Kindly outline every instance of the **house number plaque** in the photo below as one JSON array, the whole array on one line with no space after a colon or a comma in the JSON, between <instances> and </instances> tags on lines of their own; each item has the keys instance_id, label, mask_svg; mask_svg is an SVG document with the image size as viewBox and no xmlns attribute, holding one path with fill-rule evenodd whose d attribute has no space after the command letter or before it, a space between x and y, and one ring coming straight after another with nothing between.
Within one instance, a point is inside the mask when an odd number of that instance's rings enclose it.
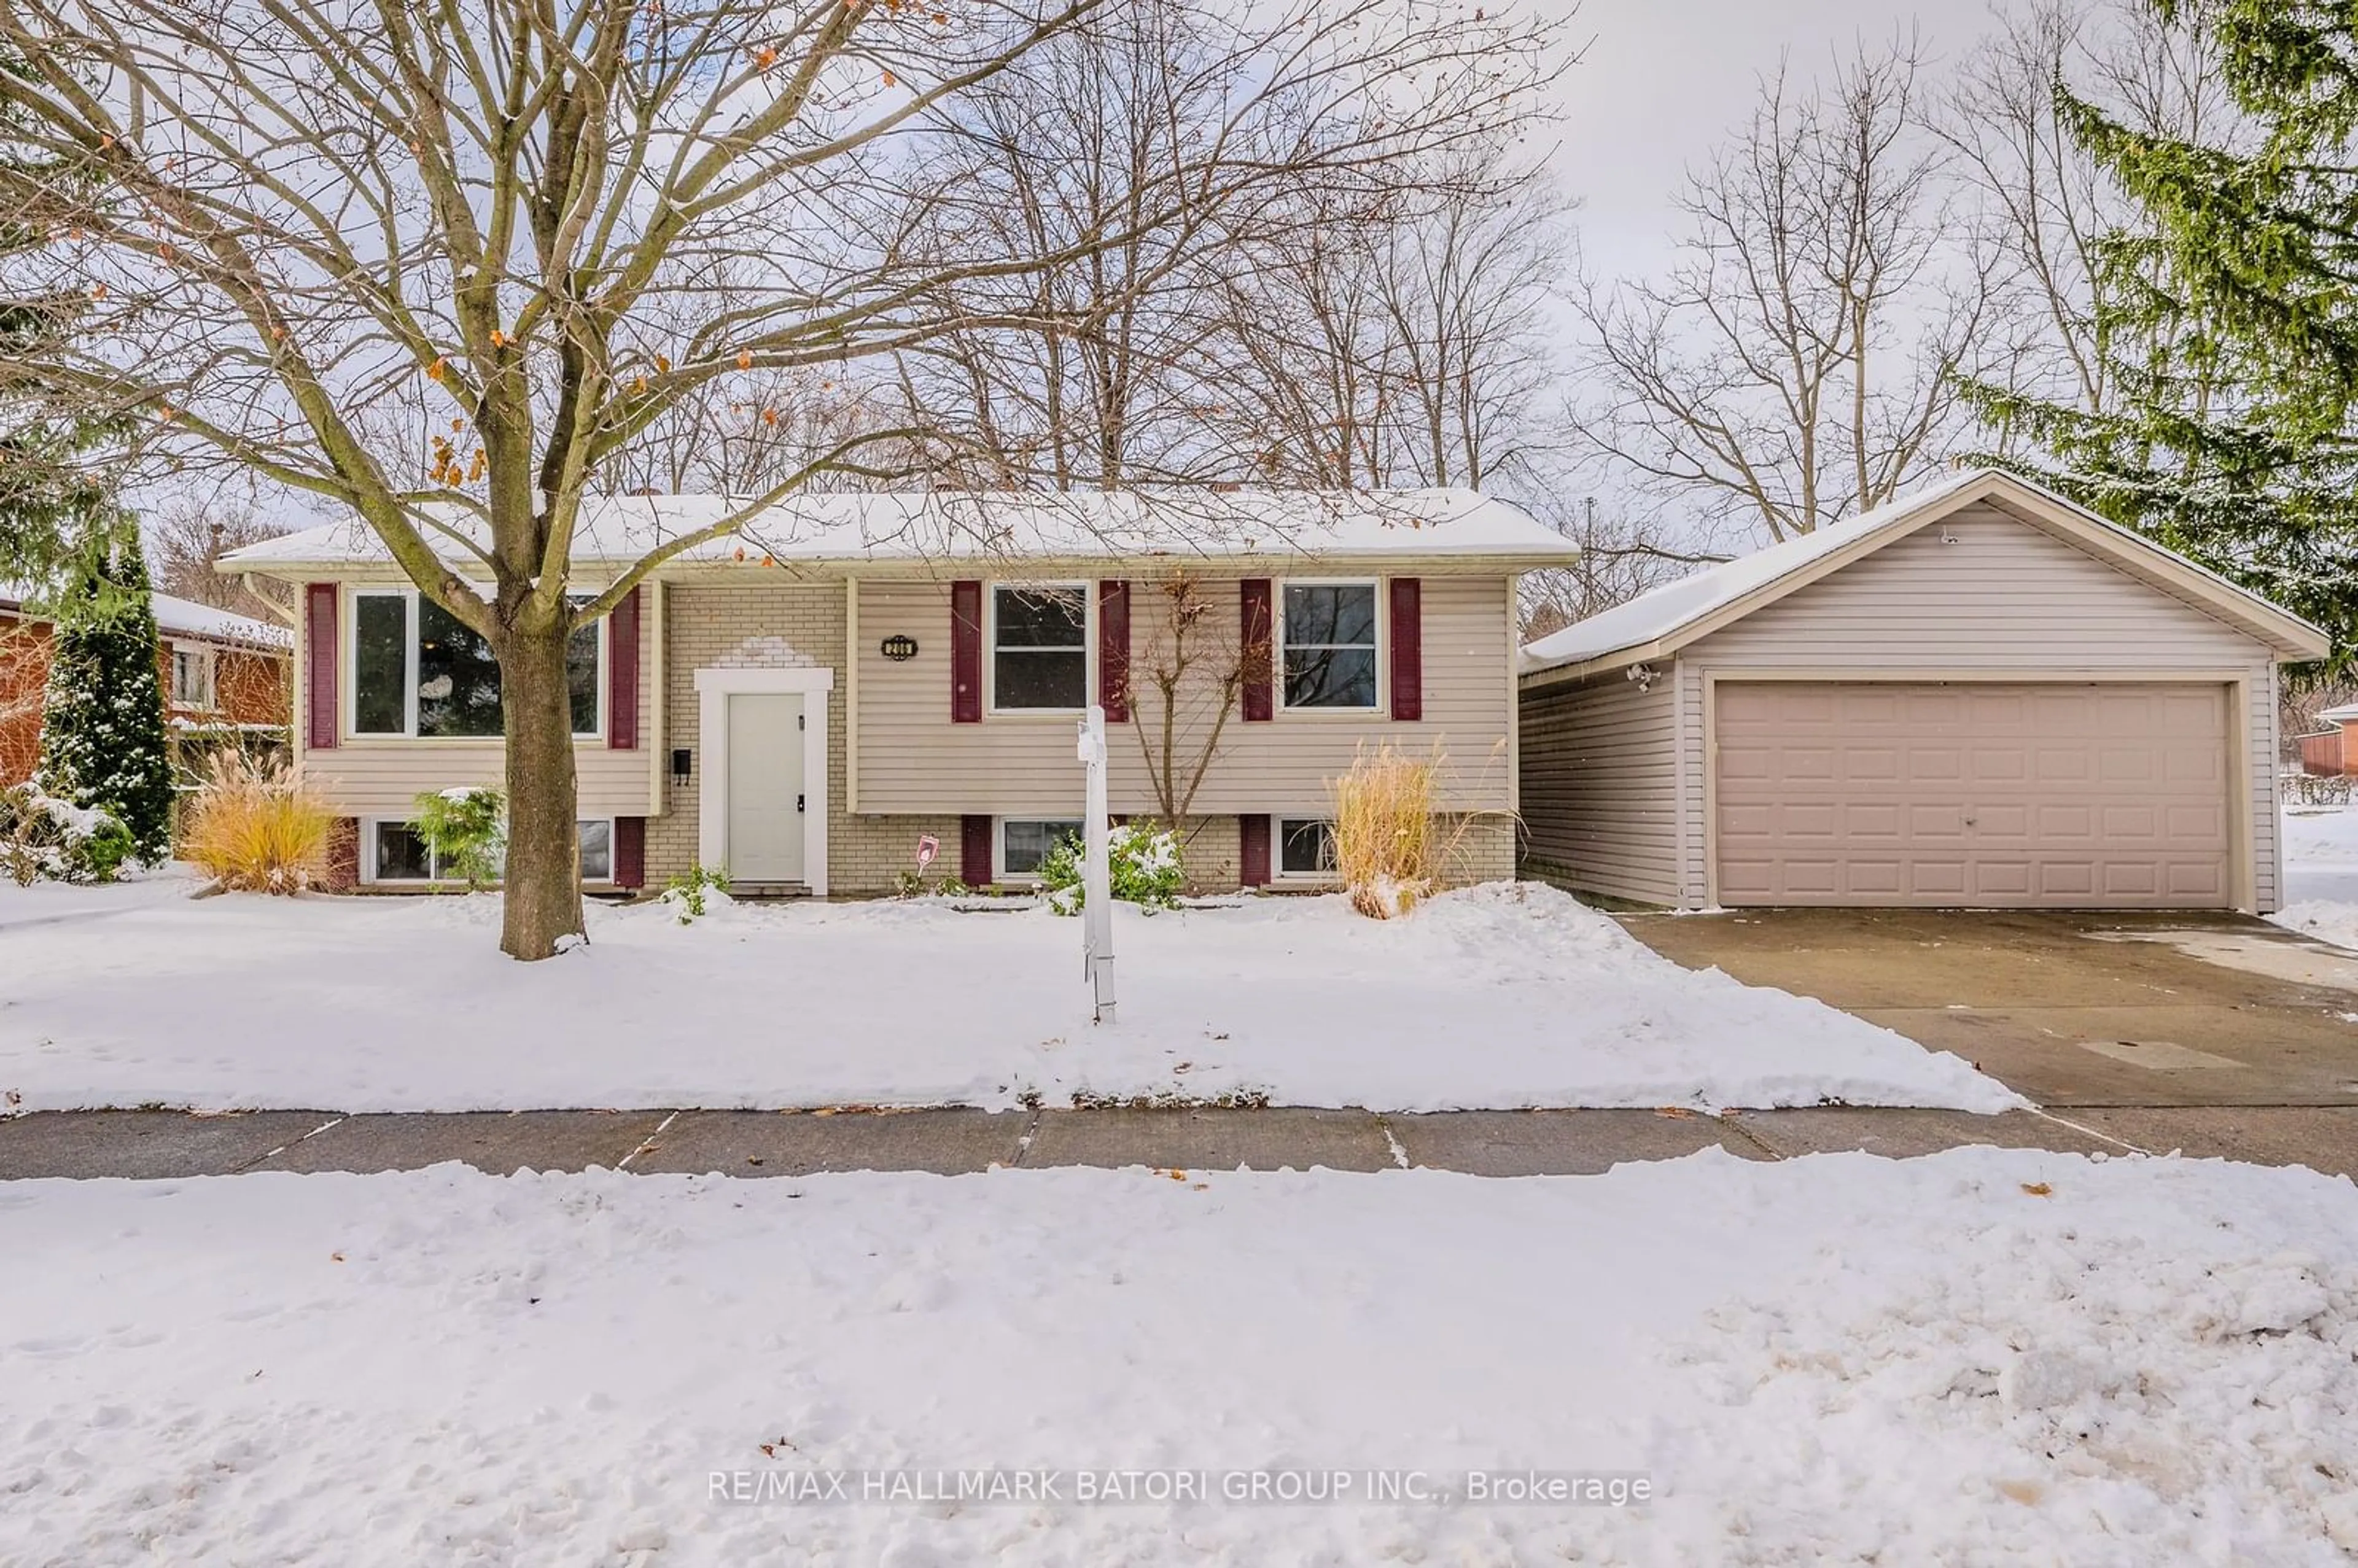
<instances>
[{"instance_id":1,"label":"house number plaque","mask_svg":"<svg viewBox=\"0 0 2358 1568\"><path fill-rule=\"evenodd\" d=\"M880 652L884 658L895 662L904 662L914 658L919 653L919 646L915 639L904 634L894 634L883 638L880 644Z\"/></svg>"}]
</instances>

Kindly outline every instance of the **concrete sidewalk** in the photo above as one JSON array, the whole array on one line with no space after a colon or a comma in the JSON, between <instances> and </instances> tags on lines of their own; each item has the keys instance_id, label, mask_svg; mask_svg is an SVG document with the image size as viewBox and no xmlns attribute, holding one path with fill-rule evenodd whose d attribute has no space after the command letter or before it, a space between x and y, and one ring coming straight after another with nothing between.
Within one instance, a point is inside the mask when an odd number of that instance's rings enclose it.
<instances>
[{"instance_id":1,"label":"concrete sidewalk","mask_svg":"<svg viewBox=\"0 0 2358 1568\"><path fill-rule=\"evenodd\" d=\"M601 1166L650 1173L717 1173L752 1177L875 1170L955 1173L1005 1167L1326 1168L1368 1172L1419 1166L1493 1176L1597 1173L1627 1161L1676 1158L1714 1146L1748 1160L1854 1150L1902 1158L1967 1144L2230 1157L2358 1175L2358 1108L2199 1108L2144 1106L2050 1114L2025 1109L1992 1117L1934 1109L1824 1108L1708 1114L1637 1109L1484 1110L1400 1115L1324 1108L986 1111L960 1108L891 1111L608 1110L341 1115L330 1112L272 1111L216 1115L132 1110L41 1112L0 1120L0 1180L46 1177L157 1179L259 1172L374 1172L417 1169L455 1159L492 1173Z\"/></svg>"}]
</instances>

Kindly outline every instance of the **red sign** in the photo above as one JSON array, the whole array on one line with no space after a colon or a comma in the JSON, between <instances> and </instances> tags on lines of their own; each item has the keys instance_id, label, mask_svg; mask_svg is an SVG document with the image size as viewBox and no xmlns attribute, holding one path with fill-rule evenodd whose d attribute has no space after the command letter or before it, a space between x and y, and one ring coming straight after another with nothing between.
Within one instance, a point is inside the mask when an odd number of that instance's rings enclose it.
<instances>
[{"instance_id":1,"label":"red sign","mask_svg":"<svg viewBox=\"0 0 2358 1568\"><path fill-rule=\"evenodd\" d=\"M940 847L938 838L930 832L920 836L917 844L915 858L917 868L921 872L930 866L938 855Z\"/></svg>"}]
</instances>

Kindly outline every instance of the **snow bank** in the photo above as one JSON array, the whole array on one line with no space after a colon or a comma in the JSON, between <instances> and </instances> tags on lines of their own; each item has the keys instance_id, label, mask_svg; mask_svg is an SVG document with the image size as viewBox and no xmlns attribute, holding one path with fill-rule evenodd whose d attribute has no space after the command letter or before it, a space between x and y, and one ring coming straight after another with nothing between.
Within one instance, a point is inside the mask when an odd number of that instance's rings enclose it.
<instances>
[{"instance_id":1,"label":"snow bank","mask_svg":"<svg viewBox=\"0 0 2358 1568\"><path fill-rule=\"evenodd\" d=\"M0 1087L21 1090L29 1107L146 1103L381 1110L644 1105L1060 1104L1074 1097L1264 1095L1285 1103L1398 1109L1541 1106L1777 1106L1830 1099L1996 1110L2019 1101L1966 1064L1815 1002L1670 964L1607 918L1538 884L1497 884L1438 897L1408 919L1379 924L1352 914L1341 897L1245 900L1239 907L1117 914L1120 1024L1091 1027L1076 926L1033 906L966 914L936 901L754 907L715 899L710 915L684 927L664 904L592 911L590 944L540 966L515 966L496 953L497 898L126 900L119 915L10 931L0 1032Z\"/></svg>"},{"instance_id":2,"label":"snow bank","mask_svg":"<svg viewBox=\"0 0 2358 1568\"><path fill-rule=\"evenodd\" d=\"M2272 923L2353 951L2358 951L2358 903L2317 900L2309 900L2288 904L2268 918Z\"/></svg>"},{"instance_id":3,"label":"snow bank","mask_svg":"<svg viewBox=\"0 0 2358 1568\"><path fill-rule=\"evenodd\" d=\"M454 1166L410 1174L0 1184L1 1562L83 1567L198 1560L538 1565L1055 1563L1889 1563L2333 1564L2358 1492L2358 1188L2306 1171L1974 1149L1905 1162L1849 1154L1760 1166L1714 1153L1587 1178L1042 1172L807 1178L484 1177ZM1491 1468L1642 1473L1661 1495L1643 1509L1448 1505L741 1505L713 1499L711 1476L981 1466L1416 1469L1439 1479Z\"/></svg>"},{"instance_id":4,"label":"snow bank","mask_svg":"<svg viewBox=\"0 0 2358 1568\"><path fill-rule=\"evenodd\" d=\"M2286 906L2269 917L2275 924L2358 952L2358 807L2304 808L2287 806L2280 817L2286 871Z\"/></svg>"},{"instance_id":5,"label":"snow bank","mask_svg":"<svg viewBox=\"0 0 2358 1568\"><path fill-rule=\"evenodd\" d=\"M2287 806L2280 813L2288 903L2358 903L2358 806L2308 808Z\"/></svg>"}]
</instances>

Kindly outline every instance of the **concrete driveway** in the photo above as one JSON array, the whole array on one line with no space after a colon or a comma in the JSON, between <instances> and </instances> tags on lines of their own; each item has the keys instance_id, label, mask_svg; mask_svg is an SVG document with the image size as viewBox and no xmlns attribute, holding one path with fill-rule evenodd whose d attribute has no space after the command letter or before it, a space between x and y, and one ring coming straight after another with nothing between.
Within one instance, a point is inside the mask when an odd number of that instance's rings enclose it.
<instances>
[{"instance_id":1,"label":"concrete driveway","mask_svg":"<svg viewBox=\"0 0 2358 1568\"><path fill-rule=\"evenodd\" d=\"M1935 1048L1952 1051L2069 1121L2140 1147L2297 1159L2325 1170L2358 1171L2358 957L2244 916L2206 914L1818 910L1790 909L1714 915L1622 914L1628 930L1674 961L1813 997Z\"/></svg>"}]
</instances>

